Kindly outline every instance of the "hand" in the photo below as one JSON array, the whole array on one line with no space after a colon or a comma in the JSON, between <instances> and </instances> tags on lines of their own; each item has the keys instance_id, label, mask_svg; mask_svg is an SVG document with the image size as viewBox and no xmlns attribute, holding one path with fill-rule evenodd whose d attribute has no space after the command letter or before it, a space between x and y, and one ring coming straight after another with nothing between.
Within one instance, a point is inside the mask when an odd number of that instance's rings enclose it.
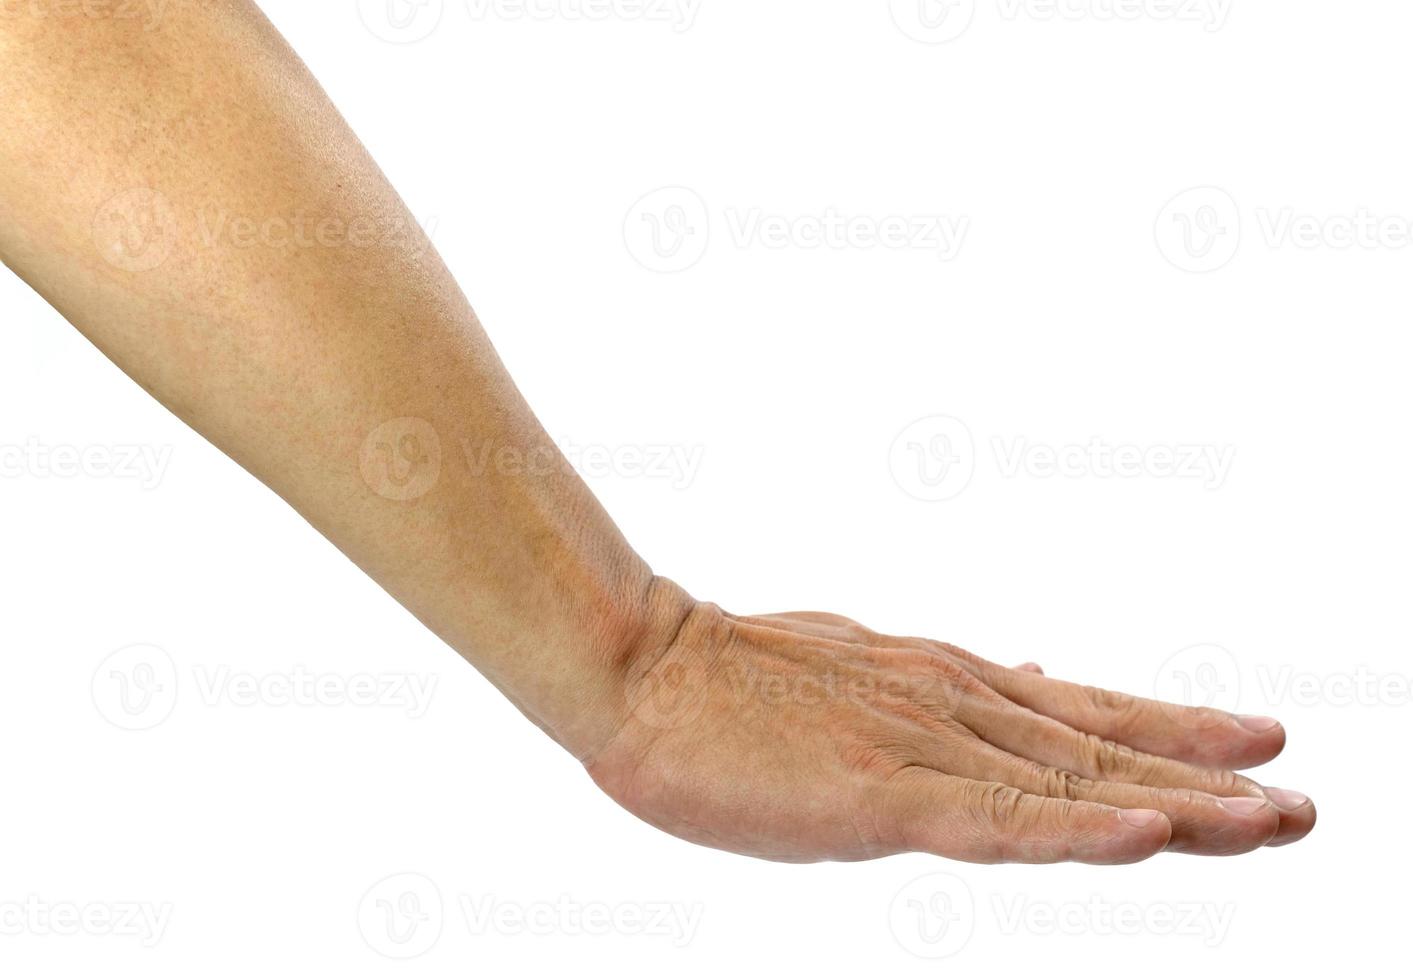
<instances>
[{"instance_id":1,"label":"hand","mask_svg":"<svg viewBox=\"0 0 1413 980\"><path fill-rule=\"evenodd\" d=\"M663 643L639 652L625 668L626 706L616 737L585 763L594 779L614 799L647 822L692 842L782 861L856 860L918 850L966 861L1127 863L1167 850L1227 856L1300 839L1315 824L1315 806L1298 792L1265 788L1229 770L1267 762L1284 748L1285 733L1277 721L1176 706L1049 679L1034 665L1008 670L943 642L881 635L843 617L816 612L742 617L696 602L666 582L675 626L662 629Z\"/></svg>"}]
</instances>

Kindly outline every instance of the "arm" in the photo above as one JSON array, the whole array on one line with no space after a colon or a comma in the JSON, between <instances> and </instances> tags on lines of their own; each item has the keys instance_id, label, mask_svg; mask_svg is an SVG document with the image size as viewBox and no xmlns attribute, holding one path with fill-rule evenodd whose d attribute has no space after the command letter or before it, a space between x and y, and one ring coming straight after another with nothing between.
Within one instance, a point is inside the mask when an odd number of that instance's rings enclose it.
<instances>
[{"instance_id":1,"label":"arm","mask_svg":"<svg viewBox=\"0 0 1413 980\"><path fill-rule=\"evenodd\" d=\"M131 21L79 17L0 20L0 87L7 118L0 150L0 255L123 370L287 501L570 750L583 757L607 737L613 666L643 637L652 577L542 430L497 359L470 306L381 173L297 58L252 3L174 3L155 32ZM506 449L537 465L507 465Z\"/></svg>"},{"instance_id":2,"label":"arm","mask_svg":"<svg viewBox=\"0 0 1413 980\"><path fill-rule=\"evenodd\" d=\"M846 619L816 613L743 618L698 601L647 568L561 458L501 366L469 305L380 172L299 61L250 2L173 4L156 32L118 20L14 18L0 22L0 94L9 117L0 141L0 256L130 376L274 490L582 761L605 790L642 818L692 841L782 859L861 858L915 848L970 860L1135 860L1169 848L1221 855L1303 836L1315 819L1308 800L1264 788L1226 768L1269 760L1284 744L1279 725L1120 697L993 665L945 643L876 634Z\"/></svg>"}]
</instances>

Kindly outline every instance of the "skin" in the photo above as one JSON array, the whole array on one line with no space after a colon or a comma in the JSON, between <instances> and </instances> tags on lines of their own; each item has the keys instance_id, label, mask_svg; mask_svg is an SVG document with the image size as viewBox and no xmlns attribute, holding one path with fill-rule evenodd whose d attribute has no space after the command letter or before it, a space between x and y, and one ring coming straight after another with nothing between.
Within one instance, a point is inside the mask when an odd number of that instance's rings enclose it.
<instances>
[{"instance_id":1,"label":"skin","mask_svg":"<svg viewBox=\"0 0 1413 980\"><path fill-rule=\"evenodd\" d=\"M0 19L0 257L135 381L267 485L503 691L534 722L583 762L596 784L634 814L671 833L702 844L782 861L853 860L917 850L969 861L1126 863L1166 850L1223 856L1300 839L1315 823L1314 805L1301 794L1263 787L1233 771L1268 761L1284 748L1278 723L1152 702L1050 679L1034 664L1005 669L945 643L879 634L824 612L740 617L698 600L646 567L561 456L511 382L466 299L387 181L292 51L250 2L170 3L158 27L111 17L25 15Z\"/></svg>"}]
</instances>

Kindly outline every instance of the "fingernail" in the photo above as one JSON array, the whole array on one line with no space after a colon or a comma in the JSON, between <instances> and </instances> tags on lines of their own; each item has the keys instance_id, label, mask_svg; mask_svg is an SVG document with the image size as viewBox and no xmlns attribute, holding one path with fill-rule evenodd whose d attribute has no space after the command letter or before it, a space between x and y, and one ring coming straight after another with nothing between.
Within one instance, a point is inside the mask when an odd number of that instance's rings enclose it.
<instances>
[{"instance_id":1,"label":"fingernail","mask_svg":"<svg viewBox=\"0 0 1413 980\"><path fill-rule=\"evenodd\" d=\"M1267 787L1265 791L1267 798L1278 807L1283 810L1289 811L1298 809L1309 802L1309 798L1305 795L1292 790Z\"/></svg>"},{"instance_id":2,"label":"fingernail","mask_svg":"<svg viewBox=\"0 0 1413 980\"><path fill-rule=\"evenodd\" d=\"M1160 811L1149 809L1122 809L1119 813L1120 819L1127 824L1136 828L1143 828L1149 825L1160 815Z\"/></svg>"},{"instance_id":3,"label":"fingernail","mask_svg":"<svg viewBox=\"0 0 1413 980\"><path fill-rule=\"evenodd\" d=\"M1267 805L1267 799L1256 797L1237 797L1233 798L1223 798L1218 801L1225 809L1241 815L1251 815L1256 813Z\"/></svg>"},{"instance_id":4,"label":"fingernail","mask_svg":"<svg viewBox=\"0 0 1413 980\"><path fill-rule=\"evenodd\" d=\"M1279 725L1279 720L1267 716L1237 715L1235 720L1244 728L1254 733L1263 733L1271 730Z\"/></svg>"},{"instance_id":5,"label":"fingernail","mask_svg":"<svg viewBox=\"0 0 1413 980\"><path fill-rule=\"evenodd\" d=\"M1015 670L1030 672L1043 675L1044 673L1043 669L1037 664L1033 662L1027 662L1016 667Z\"/></svg>"}]
</instances>

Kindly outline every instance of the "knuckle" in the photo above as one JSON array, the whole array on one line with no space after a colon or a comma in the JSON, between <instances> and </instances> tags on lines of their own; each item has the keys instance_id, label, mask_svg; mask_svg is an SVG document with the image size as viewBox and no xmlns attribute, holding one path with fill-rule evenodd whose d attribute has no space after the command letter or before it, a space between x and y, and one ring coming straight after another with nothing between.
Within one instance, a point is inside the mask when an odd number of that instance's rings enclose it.
<instances>
[{"instance_id":1,"label":"knuckle","mask_svg":"<svg viewBox=\"0 0 1413 980\"><path fill-rule=\"evenodd\" d=\"M841 760L848 769L859 772L877 773L890 777L907 768L916 754L913 747L905 744L900 740L889 740L873 737L856 737L845 741L839 749Z\"/></svg>"},{"instance_id":2,"label":"knuckle","mask_svg":"<svg viewBox=\"0 0 1413 980\"><path fill-rule=\"evenodd\" d=\"M954 702L965 698L981 700L998 699L998 695L966 666L951 660L934 661L933 670L945 686Z\"/></svg>"},{"instance_id":3,"label":"knuckle","mask_svg":"<svg viewBox=\"0 0 1413 980\"><path fill-rule=\"evenodd\" d=\"M1229 773L1236 788L1247 795L1264 797L1266 795L1264 790L1258 782L1238 773Z\"/></svg>"},{"instance_id":4,"label":"knuckle","mask_svg":"<svg viewBox=\"0 0 1413 980\"><path fill-rule=\"evenodd\" d=\"M945 657L929 656L926 662L932 672L941 678L961 687L967 687L979 684L977 678L963 665L952 659Z\"/></svg>"},{"instance_id":5,"label":"knuckle","mask_svg":"<svg viewBox=\"0 0 1413 980\"><path fill-rule=\"evenodd\" d=\"M932 641L931 645L942 656L950 661L976 669L990 666L987 662L970 651L950 643Z\"/></svg>"},{"instance_id":6,"label":"knuckle","mask_svg":"<svg viewBox=\"0 0 1413 980\"><path fill-rule=\"evenodd\" d=\"M1078 755L1088 764L1088 768L1102 779L1108 781L1118 777L1141 779L1148 774L1149 767L1141 756L1132 749L1124 745L1091 733L1080 733Z\"/></svg>"},{"instance_id":7,"label":"knuckle","mask_svg":"<svg viewBox=\"0 0 1413 980\"><path fill-rule=\"evenodd\" d=\"M1210 795L1192 788L1183 787L1162 790L1162 797L1164 802L1180 807L1200 807L1206 802L1210 801Z\"/></svg>"},{"instance_id":8,"label":"knuckle","mask_svg":"<svg viewBox=\"0 0 1413 980\"><path fill-rule=\"evenodd\" d=\"M964 666L922 651L904 650L890 650L885 662L890 680L890 690L916 705L934 712L939 709L945 712L954 710L965 700L999 697Z\"/></svg>"},{"instance_id":9,"label":"knuckle","mask_svg":"<svg viewBox=\"0 0 1413 980\"><path fill-rule=\"evenodd\" d=\"M1257 784L1248 778L1227 770L1211 770L1216 791L1228 796L1265 796Z\"/></svg>"},{"instance_id":10,"label":"knuckle","mask_svg":"<svg viewBox=\"0 0 1413 980\"><path fill-rule=\"evenodd\" d=\"M1043 772L1041 780L1045 796L1066 801L1071 801L1084 798L1093 790L1094 783L1074 772L1062 769L1048 768Z\"/></svg>"},{"instance_id":11,"label":"knuckle","mask_svg":"<svg viewBox=\"0 0 1413 980\"><path fill-rule=\"evenodd\" d=\"M1024 795L1019 789L1000 783L990 783L977 788L974 803L974 811L979 819L996 828L1003 829L1014 829L1022 810L1021 803Z\"/></svg>"},{"instance_id":12,"label":"knuckle","mask_svg":"<svg viewBox=\"0 0 1413 980\"><path fill-rule=\"evenodd\" d=\"M1080 691L1089 706L1102 713L1118 715L1124 717L1131 715L1138 707L1138 701L1129 695L1094 686L1083 686Z\"/></svg>"},{"instance_id":13,"label":"knuckle","mask_svg":"<svg viewBox=\"0 0 1413 980\"><path fill-rule=\"evenodd\" d=\"M897 819L890 816L872 800L865 799L857 802L849 813L849 827L862 854L869 858L885 856L902 844L905 836Z\"/></svg>"},{"instance_id":14,"label":"knuckle","mask_svg":"<svg viewBox=\"0 0 1413 980\"><path fill-rule=\"evenodd\" d=\"M997 783L979 786L973 793L973 811L984 842L976 859L987 862L1031 861L1042 855L1047 860L1066 860L1069 856L1070 846L1055 829L1068 826L1075 817L1077 808L1083 805L1067 799L1047 800L1044 806L1026 806L1026 795L1020 789Z\"/></svg>"}]
</instances>

